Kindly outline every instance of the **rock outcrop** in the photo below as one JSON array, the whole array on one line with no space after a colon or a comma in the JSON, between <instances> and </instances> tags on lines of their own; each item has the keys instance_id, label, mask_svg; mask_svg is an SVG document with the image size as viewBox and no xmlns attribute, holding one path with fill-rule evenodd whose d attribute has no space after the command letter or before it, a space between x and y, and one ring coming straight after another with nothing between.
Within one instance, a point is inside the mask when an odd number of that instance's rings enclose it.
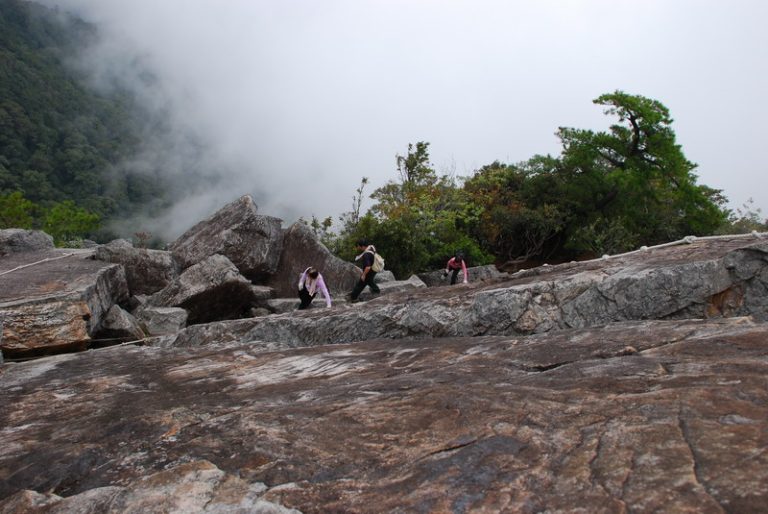
<instances>
[{"instance_id":1,"label":"rock outcrop","mask_svg":"<svg viewBox=\"0 0 768 514\"><path fill-rule=\"evenodd\" d=\"M183 270L216 254L225 255L245 277L255 282L264 281L276 272L282 251L283 235L280 219L258 214L256 205L251 197L247 195L227 205L208 218L196 224L170 245L169 249Z\"/></svg>"},{"instance_id":2,"label":"rock outcrop","mask_svg":"<svg viewBox=\"0 0 768 514\"><path fill-rule=\"evenodd\" d=\"M508 279L459 285L448 288L422 288L388 295L354 307L330 312L310 311L297 315L260 318L217 323L189 328L180 333L175 343L183 346L228 341L269 341L269 348L302 346L360 341L383 337L397 339L409 337L445 337L526 334L602 325L618 321L653 319L680 319L749 316L762 320L768 318L766 305L768 282L768 243L756 238L735 237L700 240L690 244L653 249L608 259L544 267L517 273Z\"/></svg>"},{"instance_id":3,"label":"rock outcrop","mask_svg":"<svg viewBox=\"0 0 768 514\"><path fill-rule=\"evenodd\" d=\"M0 454L0 511L48 512L58 504L64 512L85 512L83 505L98 505L95 511L140 512L196 511L207 500L222 511L240 512L262 501L306 512L762 512L768 503L768 454L764 451L768 420L768 324L737 318L710 320L640 321L526 336L383 340L264 353L254 344L173 350L151 347L111 348L3 366L0 378L2 442Z\"/></svg>"}]
</instances>

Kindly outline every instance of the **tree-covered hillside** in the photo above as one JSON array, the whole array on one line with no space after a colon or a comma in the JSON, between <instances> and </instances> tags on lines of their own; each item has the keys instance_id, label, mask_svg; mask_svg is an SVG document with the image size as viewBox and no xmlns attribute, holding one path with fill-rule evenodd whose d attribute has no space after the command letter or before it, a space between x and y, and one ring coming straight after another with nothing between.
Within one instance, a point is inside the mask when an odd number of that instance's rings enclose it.
<instances>
[{"instance_id":1,"label":"tree-covered hillside","mask_svg":"<svg viewBox=\"0 0 768 514\"><path fill-rule=\"evenodd\" d=\"M100 219L128 214L148 199L159 196L159 184L155 178L127 172L115 166L134 154L140 143L140 133L129 94L104 95L87 86L87 78L72 65L75 57L96 35L95 29L81 20L31 2L16 0L0 0L0 204L20 206L13 199L23 198L26 202L26 214L33 226L43 227L53 208L71 207L75 214L93 213Z\"/></svg>"}]
</instances>

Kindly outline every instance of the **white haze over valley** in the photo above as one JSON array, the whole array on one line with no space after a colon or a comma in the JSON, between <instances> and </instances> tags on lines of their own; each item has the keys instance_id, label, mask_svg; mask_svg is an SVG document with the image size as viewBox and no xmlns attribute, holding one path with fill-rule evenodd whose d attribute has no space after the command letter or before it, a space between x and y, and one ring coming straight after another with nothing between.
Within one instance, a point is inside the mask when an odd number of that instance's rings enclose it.
<instances>
[{"instance_id":1,"label":"white haze over valley","mask_svg":"<svg viewBox=\"0 0 768 514\"><path fill-rule=\"evenodd\" d=\"M768 117L764 95L768 88L768 3L763 0L531 0L527 1L373 0L280 1L242 0L45 0L40 3L74 13L99 27L102 41L82 58L98 84L116 80L134 92L171 129L157 135L132 167L161 167L181 185L198 184L189 177L200 174L206 178L162 219L133 221L132 230L146 230L170 239L239 195L252 193L262 213L277 216L289 223L300 217L337 215L351 208L353 195L363 176L371 179L366 194L396 178L395 155L407 153L407 144L426 140L437 172L465 176L496 160L514 164L538 154L560 154L560 145L554 134L559 126L605 130L613 120L591 101L601 94L621 90L659 100L670 109L679 143L688 159L698 164L699 183L723 190L735 209L750 200L768 216L768 184L763 123Z\"/></svg>"}]
</instances>

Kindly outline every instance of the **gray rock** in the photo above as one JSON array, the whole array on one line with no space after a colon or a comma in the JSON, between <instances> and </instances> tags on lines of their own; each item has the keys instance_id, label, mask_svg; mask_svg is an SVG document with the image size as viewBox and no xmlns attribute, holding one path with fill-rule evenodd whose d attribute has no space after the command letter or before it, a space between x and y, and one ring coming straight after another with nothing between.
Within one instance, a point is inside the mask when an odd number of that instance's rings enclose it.
<instances>
[{"instance_id":1,"label":"gray rock","mask_svg":"<svg viewBox=\"0 0 768 514\"><path fill-rule=\"evenodd\" d=\"M153 306L164 307L181 307L189 313L188 324L203 323L214 320L240 318L254 305L254 293L251 282L242 276L232 262L224 255L213 255L187 269L165 288L151 296L148 303Z\"/></svg>"},{"instance_id":2,"label":"gray rock","mask_svg":"<svg viewBox=\"0 0 768 514\"><path fill-rule=\"evenodd\" d=\"M147 306L140 308L137 312L137 318L142 324L149 335L154 336L159 336L171 334L175 334L187 326L188 313L185 309L176 307L160 307Z\"/></svg>"},{"instance_id":3,"label":"gray rock","mask_svg":"<svg viewBox=\"0 0 768 514\"><path fill-rule=\"evenodd\" d=\"M244 324L221 323L206 327L204 333L192 326L178 335L179 345L206 344L213 341L272 341L271 348L354 342L377 338L430 337L531 334L569 328L597 326L620 321L652 319L687 319L750 316L760 319L766 318L766 278L765 244L742 238L700 241L684 247L669 247L611 259L544 267L515 274L505 281L472 283L448 288L415 288L383 295L356 308L286 318L272 317L249 320Z\"/></svg>"},{"instance_id":4,"label":"gray rock","mask_svg":"<svg viewBox=\"0 0 768 514\"><path fill-rule=\"evenodd\" d=\"M95 255L97 259L107 262L118 263L124 266L130 292L132 295L143 294L152 294L167 286L170 282L178 276L178 269L170 252L158 250L151 250L140 248L134 248L132 244L126 240L120 238L105 245L98 246L95 250Z\"/></svg>"},{"instance_id":5,"label":"gray rock","mask_svg":"<svg viewBox=\"0 0 768 514\"><path fill-rule=\"evenodd\" d=\"M272 313L281 314L293 311L297 309L300 303L298 297L296 298L279 298L271 299L267 301L267 307Z\"/></svg>"},{"instance_id":6,"label":"gray rock","mask_svg":"<svg viewBox=\"0 0 768 514\"><path fill-rule=\"evenodd\" d=\"M266 286L252 285L251 287L253 302L258 306L266 306L267 301L275 297L276 293L274 289Z\"/></svg>"},{"instance_id":7,"label":"gray rock","mask_svg":"<svg viewBox=\"0 0 768 514\"><path fill-rule=\"evenodd\" d=\"M242 275L255 282L261 282L274 274L277 270L283 244L283 233L280 219L257 214L257 207L250 196L246 195L224 207L207 219L196 224L170 245L169 249L183 270L217 254L224 255L235 265Z\"/></svg>"},{"instance_id":8,"label":"gray rock","mask_svg":"<svg viewBox=\"0 0 768 514\"><path fill-rule=\"evenodd\" d=\"M396 279L394 275L391 271L385 269L381 272L377 273L374 278L374 282L378 284L382 283L387 282L395 281Z\"/></svg>"},{"instance_id":9,"label":"gray rock","mask_svg":"<svg viewBox=\"0 0 768 514\"><path fill-rule=\"evenodd\" d=\"M267 300L267 307L272 313L281 314L298 310L297 309L300 304L298 297L294 298L278 298ZM331 312L326 309L326 302L318 295L310 306L310 310L319 309L323 309L324 312ZM347 300L343 297L332 297L332 309L343 306L348 304Z\"/></svg>"},{"instance_id":10,"label":"gray rock","mask_svg":"<svg viewBox=\"0 0 768 514\"><path fill-rule=\"evenodd\" d=\"M271 315L273 313L269 308L263 307L255 307L250 310L250 317L258 317Z\"/></svg>"},{"instance_id":11,"label":"gray rock","mask_svg":"<svg viewBox=\"0 0 768 514\"><path fill-rule=\"evenodd\" d=\"M48 250L54 248L53 238L49 235L41 231L20 229L2 229L0 232L0 256L22 252L31 252Z\"/></svg>"},{"instance_id":12,"label":"gray rock","mask_svg":"<svg viewBox=\"0 0 768 514\"><path fill-rule=\"evenodd\" d=\"M113 305L109 310L103 320L100 328L98 332L94 334L94 338L99 339L116 339L139 340L143 339L146 335L135 317L121 308L117 305Z\"/></svg>"},{"instance_id":13,"label":"gray rock","mask_svg":"<svg viewBox=\"0 0 768 514\"><path fill-rule=\"evenodd\" d=\"M473 283L479 281L494 281L510 277L507 273L499 272L495 265L487 265L483 266L470 267L467 269L469 277L469 281ZM450 285L450 273L446 278L443 274L444 270L421 273L417 274L428 287L434 287ZM463 271L459 271L457 278L457 283L462 283L464 275Z\"/></svg>"},{"instance_id":14,"label":"gray rock","mask_svg":"<svg viewBox=\"0 0 768 514\"><path fill-rule=\"evenodd\" d=\"M309 227L305 223L297 222L292 225L285 232L283 249L277 272L268 280L267 285L271 286L279 297L288 297L296 294L297 285L301 274L308 266L315 266L323 276L324 280L332 295L337 295L351 291L361 272L360 268L351 263L342 260L333 255L317 238Z\"/></svg>"},{"instance_id":15,"label":"gray rock","mask_svg":"<svg viewBox=\"0 0 768 514\"><path fill-rule=\"evenodd\" d=\"M406 280L386 280L378 284L380 289L380 294L386 294L399 293L426 287L423 281L417 275L413 275ZM360 300L367 300L377 296L372 293L368 287L359 296Z\"/></svg>"}]
</instances>

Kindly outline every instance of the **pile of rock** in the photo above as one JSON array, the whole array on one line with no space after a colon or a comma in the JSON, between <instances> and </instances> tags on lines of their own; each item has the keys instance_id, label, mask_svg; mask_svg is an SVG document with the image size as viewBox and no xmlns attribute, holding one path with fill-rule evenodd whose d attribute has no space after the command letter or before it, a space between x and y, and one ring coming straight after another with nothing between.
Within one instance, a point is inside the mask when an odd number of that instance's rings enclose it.
<instances>
[{"instance_id":1,"label":"pile of rock","mask_svg":"<svg viewBox=\"0 0 768 514\"><path fill-rule=\"evenodd\" d=\"M0 350L13 357L45 354L175 334L190 325L288 312L297 307L296 290L299 274L310 264L321 270L337 307L345 304L343 295L352 289L360 274L359 268L334 256L319 240L306 224L298 222L283 230L279 218L259 214L253 199L246 195L225 206L210 217L196 224L163 250L138 248L123 238L86 250L56 249L50 236L42 232L13 229L0 231L0 285L0 320L4 321ZM394 292L425 286L417 277L397 282L389 272L379 277L384 292Z\"/></svg>"}]
</instances>

